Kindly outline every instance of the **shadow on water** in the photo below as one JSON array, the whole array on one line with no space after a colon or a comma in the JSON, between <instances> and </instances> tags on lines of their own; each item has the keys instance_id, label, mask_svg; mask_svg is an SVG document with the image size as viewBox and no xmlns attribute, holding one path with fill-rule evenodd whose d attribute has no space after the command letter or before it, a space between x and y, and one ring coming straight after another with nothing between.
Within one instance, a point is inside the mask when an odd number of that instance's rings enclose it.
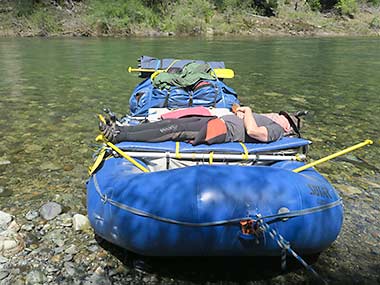
<instances>
[{"instance_id":1,"label":"shadow on water","mask_svg":"<svg viewBox=\"0 0 380 285\"><path fill-rule=\"evenodd\" d=\"M307 270L297 261L291 257L287 256L287 266L286 271L282 271L280 257L233 257L229 256L223 257L150 257L137 254L119 247L97 236L96 238L100 246L118 259L126 266L140 272L155 274L161 277L170 278L187 282L211 282L230 281L234 282L263 281L272 279L279 275L302 270ZM316 262L319 255L305 257L306 262L312 264ZM318 279L313 281L318 283Z\"/></svg>"}]
</instances>

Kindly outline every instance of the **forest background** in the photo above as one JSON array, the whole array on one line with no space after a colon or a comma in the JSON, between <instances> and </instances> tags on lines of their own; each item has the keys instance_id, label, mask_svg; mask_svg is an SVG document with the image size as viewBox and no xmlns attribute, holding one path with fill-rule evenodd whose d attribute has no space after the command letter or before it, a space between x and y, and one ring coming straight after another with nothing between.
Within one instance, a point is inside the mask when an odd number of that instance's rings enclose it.
<instances>
[{"instance_id":1,"label":"forest background","mask_svg":"<svg viewBox=\"0 0 380 285\"><path fill-rule=\"evenodd\" d=\"M380 0L161 0L113 0L107 1L93 0L0 0L0 36L160 36L183 35L289 35L315 35L319 36L342 35L380 35Z\"/></svg>"}]
</instances>

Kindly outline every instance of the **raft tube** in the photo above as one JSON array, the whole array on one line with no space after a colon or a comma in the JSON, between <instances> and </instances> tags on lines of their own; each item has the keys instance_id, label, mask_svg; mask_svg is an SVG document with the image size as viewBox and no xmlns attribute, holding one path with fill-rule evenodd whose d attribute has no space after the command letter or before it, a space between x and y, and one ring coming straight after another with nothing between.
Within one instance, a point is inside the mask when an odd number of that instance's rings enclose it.
<instances>
[{"instance_id":1,"label":"raft tube","mask_svg":"<svg viewBox=\"0 0 380 285\"><path fill-rule=\"evenodd\" d=\"M343 208L341 199L334 188L313 167L296 174L292 170L305 164L297 161L280 161L269 166L201 165L155 172L143 173L123 158L113 157L105 160L87 182L87 204L89 220L97 235L123 248L139 254L153 256L275 256L281 254L281 249L268 233L258 231L253 234L247 234L242 228L241 221L263 221L282 236L298 254L313 254L323 251L336 239L341 229L343 218Z\"/></svg>"}]
</instances>

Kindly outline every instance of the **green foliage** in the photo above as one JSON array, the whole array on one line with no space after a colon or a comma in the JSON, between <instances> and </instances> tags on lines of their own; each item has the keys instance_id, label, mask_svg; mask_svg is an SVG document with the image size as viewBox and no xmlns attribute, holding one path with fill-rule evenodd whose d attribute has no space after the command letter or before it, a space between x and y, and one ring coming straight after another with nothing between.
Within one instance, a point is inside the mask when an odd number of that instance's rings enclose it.
<instances>
[{"instance_id":1,"label":"green foliage","mask_svg":"<svg viewBox=\"0 0 380 285\"><path fill-rule=\"evenodd\" d=\"M205 31L207 26L211 21L214 14L215 8L210 1L204 0L182 0L165 7L163 7L162 12L162 29L169 31L175 31L181 33L199 33Z\"/></svg>"},{"instance_id":2,"label":"green foliage","mask_svg":"<svg viewBox=\"0 0 380 285\"><path fill-rule=\"evenodd\" d=\"M322 7L320 1L318 0L308 0L306 1L309 6L310 7L312 11L320 11Z\"/></svg>"},{"instance_id":3,"label":"green foliage","mask_svg":"<svg viewBox=\"0 0 380 285\"><path fill-rule=\"evenodd\" d=\"M319 2L321 6L321 11L328 11L334 8L335 6L338 2L338 0L319 0Z\"/></svg>"},{"instance_id":4,"label":"green foliage","mask_svg":"<svg viewBox=\"0 0 380 285\"><path fill-rule=\"evenodd\" d=\"M34 8L35 0L16 0L16 4L17 16L26 16L32 14Z\"/></svg>"},{"instance_id":5,"label":"green foliage","mask_svg":"<svg viewBox=\"0 0 380 285\"><path fill-rule=\"evenodd\" d=\"M378 30L380 29L380 21L379 17L375 16L371 21L369 25L371 29Z\"/></svg>"},{"instance_id":6,"label":"green foliage","mask_svg":"<svg viewBox=\"0 0 380 285\"><path fill-rule=\"evenodd\" d=\"M339 0L336 6L339 10L342 15L353 15L358 9L358 5L356 1L357 0Z\"/></svg>"},{"instance_id":7,"label":"green foliage","mask_svg":"<svg viewBox=\"0 0 380 285\"><path fill-rule=\"evenodd\" d=\"M59 25L56 19L52 13L48 11L45 11L41 9L37 10L35 10L29 17L30 25L44 34L57 32L59 29Z\"/></svg>"},{"instance_id":8,"label":"green foliage","mask_svg":"<svg viewBox=\"0 0 380 285\"><path fill-rule=\"evenodd\" d=\"M368 0L368 3L370 3L375 6L379 6L380 4L380 0Z\"/></svg>"},{"instance_id":9,"label":"green foliage","mask_svg":"<svg viewBox=\"0 0 380 285\"><path fill-rule=\"evenodd\" d=\"M144 6L142 1L138 0L125 0L127 1L119 0L109 1L95 0L90 1L90 20L100 28L102 33L107 33L113 31L127 31L131 29L133 25L143 24L152 27L156 25L158 21L158 16L153 12L151 8Z\"/></svg>"}]
</instances>

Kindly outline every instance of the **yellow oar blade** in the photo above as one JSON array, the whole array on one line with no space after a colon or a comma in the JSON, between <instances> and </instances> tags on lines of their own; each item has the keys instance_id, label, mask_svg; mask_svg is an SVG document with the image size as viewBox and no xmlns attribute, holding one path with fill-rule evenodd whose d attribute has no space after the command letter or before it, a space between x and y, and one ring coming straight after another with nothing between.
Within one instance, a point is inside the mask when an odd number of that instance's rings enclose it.
<instances>
[{"instance_id":1,"label":"yellow oar blade","mask_svg":"<svg viewBox=\"0 0 380 285\"><path fill-rule=\"evenodd\" d=\"M215 73L216 77L220 78L224 78L229 79L234 78L234 71L232 69L220 68L221 69L216 68L218 69L213 69L213 70Z\"/></svg>"},{"instance_id":2,"label":"yellow oar blade","mask_svg":"<svg viewBox=\"0 0 380 285\"><path fill-rule=\"evenodd\" d=\"M352 151L367 145L372 144L373 144L373 141L368 139L366 140L353 146L347 148L331 155L325 157L318 160L305 165L295 169L292 171L297 173L307 169L314 166L332 159L345 154Z\"/></svg>"}]
</instances>

